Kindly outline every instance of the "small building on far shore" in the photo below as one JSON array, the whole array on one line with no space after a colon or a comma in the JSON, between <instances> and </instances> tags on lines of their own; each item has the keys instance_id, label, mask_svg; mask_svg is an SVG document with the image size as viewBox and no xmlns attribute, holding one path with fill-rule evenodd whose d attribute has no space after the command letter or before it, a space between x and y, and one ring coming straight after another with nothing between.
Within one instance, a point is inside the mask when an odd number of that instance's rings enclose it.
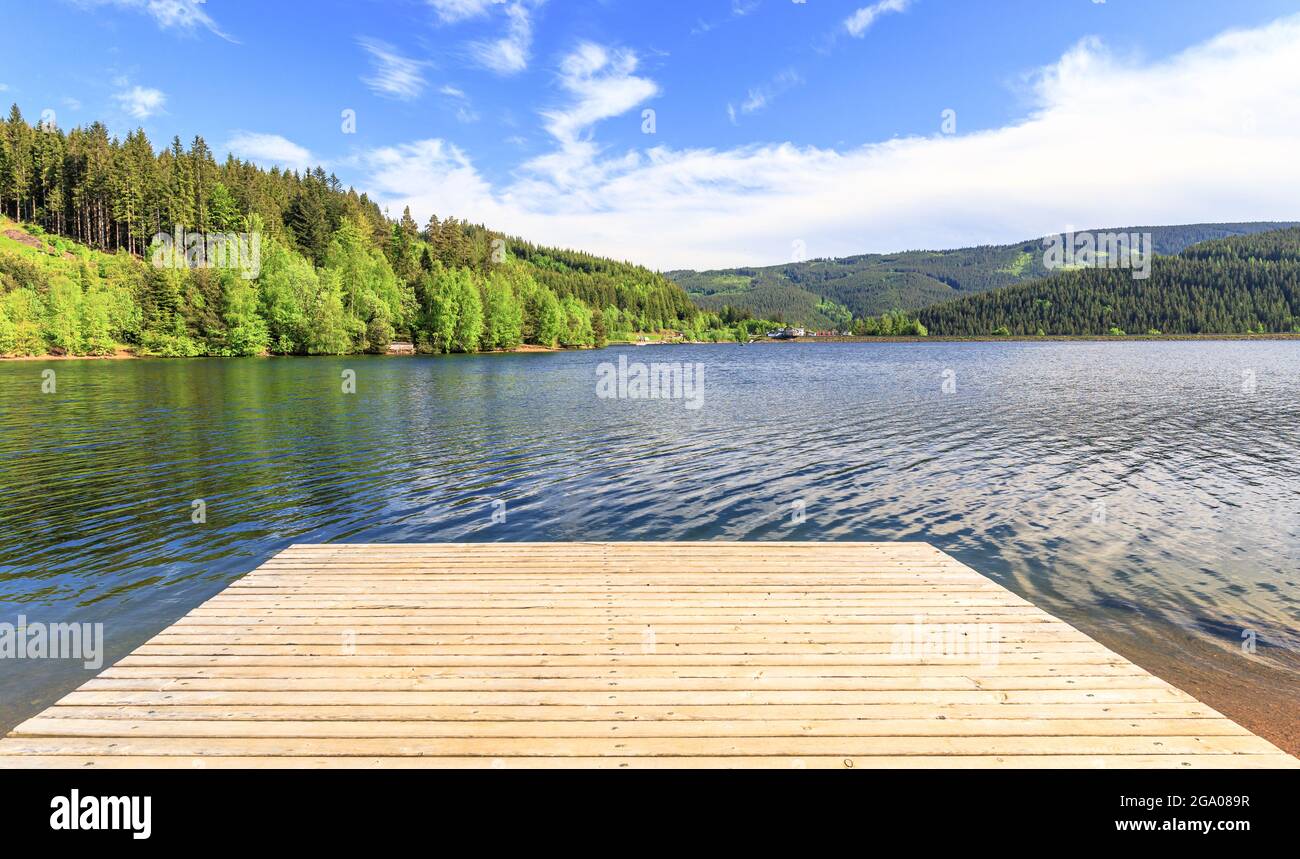
<instances>
[{"instance_id":1,"label":"small building on far shore","mask_svg":"<svg viewBox=\"0 0 1300 859\"><path fill-rule=\"evenodd\" d=\"M789 327L768 332L767 336L771 339L786 340L802 338L806 336L806 329L798 328Z\"/></svg>"},{"instance_id":2,"label":"small building on far shore","mask_svg":"<svg viewBox=\"0 0 1300 859\"><path fill-rule=\"evenodd\" d=\"M395 342L390 344L388 351L388 355L416 355L416 350L414 344L407 342Z\"/></svg>"}]
</instances>

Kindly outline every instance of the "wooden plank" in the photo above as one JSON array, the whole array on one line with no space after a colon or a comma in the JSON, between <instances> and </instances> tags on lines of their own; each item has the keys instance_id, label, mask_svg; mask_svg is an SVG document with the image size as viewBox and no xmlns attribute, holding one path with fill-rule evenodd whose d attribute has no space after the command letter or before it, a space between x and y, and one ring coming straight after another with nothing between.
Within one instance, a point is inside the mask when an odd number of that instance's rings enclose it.
<instances>
[{"instance_id":1,"label":"wooden plank","mask_svg":"<svg viewBox=\"0 0 1300 859\"><path fill-rule=\"evenodd\" d=\"M228 706L172 703L162 708L148 705L95 706L59 703L36 718L143 719L147 720L196 719L285 721L290 720L464 721L487 720L501 722L620 720L626 722L688 720L713 721L753 721L804 719L828 720L923 719L939 721L971 719L1000 719L1017 723L1025 720L1082 719L1099 722L1120 719L1208 719L1235 727L1204 705L1175 702L1139 704L1046 704L1018 705L1003 703L970 704L776 705L742 704L707 706L632 705L613 703L568 706L546 705L289 705L281 704Z\"/></svg>"},{"instance_id":2,"label":"wooden plank","mask_svg":"<svg viewBox=\"0 0 1300 859\"><path fill-rule=\"evenodd\" d=\"M987 703L1029 704L1152 703L1191 700L1185 694L1171 688L1096 690L958 690L794 691L745 689L733 691L635 690L545 691L432 691L414 690L392 691L224 691L179 689L168 686L154 690L101 690L80 688L62 699L65 703L110 706L137 704L164 706L175 704L330 704L344 706L375 704L562 705L610 703L665 705L674 706L748 704L839 704L848 705L902 703L929 705Z\"/></svg>"},{"instance_id":3,"label":"wooden plank","mask_svg":"<svg viewBox=\"0 0 1300 859\"><path fill-rule=\"evenodd\" d=\"M6 754L69 755L114 754L161 756L247 755L252 756L536 756L597 757L608 755L635 757L668 755L689 756L750 756L795 757L811 755L875 756L891 754L914 755L1000 755L1089 754L1112 755L1166 754L1183 755L1226 755L1263 753L1255 736L1031 736L847 737L843 736L743 737L718 736L696 737L372 737L140 737L119 735L110 737L9 737L4 740Z\"/></svg>"},{"instance_id":4,"label":"wooden plank","mask_svg":"<svg viewBox=\"0 0 1300 859\"><path fill-rule=\"evenodd\" d=\"M397 668L390 666L301 664L285 666L258 666L221 664L213 666L169 667L119 664L101 673L100 679L141 678L161 679L208 678L406 677L410 676L470 678L648 678L826 678L913 677L917 673L914 665L889 664L870 666L777 665L760 668L730 665L637 665L613 667L603 666L438 666L418 668ZM1130 664L1105 662L1092 664L995 665L980 669L980 677L1060 677L1119 676L1150 677L1144 671ZM927 676L970 676L969 667L957 665L938 665L927 668Z\"/></svg>"},{"instance_id":5,"label":"wooden plank","mask_svg":"<svg viewBox=\"0 0 1300 859\"><path fill-rule=\"evenodd\" d=\"M925 544L831 543L293 545L1 740L2 767L751 767L1290 767L1300 762L957 561Z\"/></svg>"},{"instance_id":6,"label":"wooden plank","mask_svg":"<svg viewBox=\"0 0 1300 859\"><path fill-rule=\"evenodd\" d=\"M42 716L27 721L15 728L11 736L28 738L87 737L209 738L214 737L342 738L387 737L397 738L550 737L588 738L611 737L665 738L674 737L854 737L1017 736L1088 737L1113 736L1177 737L1250 736L1246 730L1226 720L1208 719L980 719L943 721L932 719L888 720L848 719L826 720L703 720L637 721L616 720L456 721L412 720L377 721L265 720L191 720L60 718Z\"/></svg>"},{"instance_id":7,"label":"wooden plank","mask_svg":"<svg viewBox=\"0 0 1300 859\"><path fill-rule=\"evenodd\" d=\"M1030 755L914 756L892 755L847 757L838 755L787 757L762 756L692 757L526 757L506 756L452 757L419 756L383 757L351 756L322 757L316 756L277 757L204 755L200 756L132 756L0 754L0 768L115 769L152 768L272 769L277 768L346 769L614 769L637 768L670 769L714 768L751 769L1064 769L1272 769L1293 767L1296 760L1282 752L1267 754L1210 755Z\"/></svg>"}]
</instances>

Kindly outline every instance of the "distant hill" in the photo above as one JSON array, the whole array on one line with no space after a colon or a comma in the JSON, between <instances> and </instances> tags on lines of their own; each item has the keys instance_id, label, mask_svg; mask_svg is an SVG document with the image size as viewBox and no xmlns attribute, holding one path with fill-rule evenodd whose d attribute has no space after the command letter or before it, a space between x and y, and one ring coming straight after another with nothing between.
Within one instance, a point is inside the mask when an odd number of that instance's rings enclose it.
<instances>
[{"instance_id":1,"label":"distant hill","mask_svg":"<svg viewBox=\"0 0 1300 859\"><path fill-rule=\"evenodd\" d=\"M1131 270L1094 268L1067 271L1039 281L968 296L921 310L917 316L932 336L1046 335L1300 333L1300 229L1292 228L1212 240L1193 245L1175 256L1156 256L1149 279L1135 279Z\"/></svg>"},{"instance_id":2,"label":"distant hill","mask_svg":"<svg viewBox=\"0 0 1300 859\"><path fill-rule=\"evenodd\" d=\"M911 251L893 254L872 254L836 259L823 259L758 268L743 268L702 272L668 271L667 277L681 286L700 308L717 312L728 306L761 318L776 319L820 329L842 327L850 317L877 316L893 309L913 310L972 294L1039 280L1050 273L1044 268L1042 239L1032 239L1014 244L939 251ZM1295 226L1297 222L1260 222L1095 229L1090 232L1126 232L1151 233L1157 254L1174 255L1197 243Z\"/></svg>"}]
</instances>

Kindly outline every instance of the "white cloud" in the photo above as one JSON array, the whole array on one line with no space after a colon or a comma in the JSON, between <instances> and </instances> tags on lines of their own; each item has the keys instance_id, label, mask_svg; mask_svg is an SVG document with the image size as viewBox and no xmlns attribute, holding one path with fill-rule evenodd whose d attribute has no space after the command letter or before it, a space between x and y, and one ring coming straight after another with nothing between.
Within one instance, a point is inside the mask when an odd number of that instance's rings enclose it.
<instances>
[{"instance_id":1,"label":"white cloud","mask_svg":"<svg viewBox=\"0 0 1300 859\"><path fill-rule=\"evenodd\" d=\"M796 69L787 69L774 76L770 82L750 89L741 104L739 109L740 113L749 114L763 110L775 99L794 87L801 85L805 81ZM730 120L735 123L737 119L736 108L732 105L728 105L728 112Z\"/></svg>"},{"instance_id":2,"label":"white cloud","mask_svg":"<svg viewBox=\"0 0 1300 859\"><path fill-rule=\"evenodd\" d=\"M428 0L429 5L435 9L438 15L444 22L453 23L486 14L490 7L504 1L502 0Z\"/></svg>"},{"instance_id":3,"label":"white cloud","mask_svg":"<svg viewBox=\"0 0 1300 859\"><path fill-rule=\"evenodd\" d=\"M522 166L525 173L534 174L528 185L530 193L543 194L550 190L556 193L573 192L577 184L592 184L610 165L596 162L601 149L591 140L593 127L601 121L626 113L659 93L659 87L654 81L635 75L640 61L635 52L625 49L610 49L592 42L583 42L561 61L557 82L571 96L567 105L542 111L544 126L560 146L557 151L533 159Z\"/></svg>"},{"instance_id":4,"label":"white cloud","mask_svg":"<svg viewBox=\"0 0 1300 859\"><path fill-rule=\"evenodd\" d=\"M431 64L426 61L414 60L398 53L394 47L383 41L361 37L358 42L370 55L372 63L372 73L362 79L372 91L381 96L403 100L414 100L422 94L427 84L422 70Z\"/></svg>"},{"instance_id":5,"label":"white cloud","mask_svg":"<svg viewBox=\"0 0 1300 859\"><path fill-rule=\"evenodd\" d=\"M690 32L691 36L698 36L706 34L720 27L737 19L747 17L761 6L761 0L732 0L731 4L730 15L720 20L708 21L700 18Z\"/></svg>"},{"instance_id":6,"label":"white cloud","mask_svg":"<svg viewBox=\"0 0 1300 859\"><path fill-rule=\"evenodd\" d=\"M224 33L204 9L206 0L70 0L76 5L87 7L111 6L145 12L151 16L161 28L188 31L203 28L225 39L232 41L231 37Z\"/></svg>"},{"instance_id":7,"label":"white cloud","mask_svg":"<svg viewBox=\"0 0 1300 859\"><path fill-rule=\"evenodd\" d=\"M494 9L501 8L506 19L505 33L498 38L475 41L466 46L469 56L478 65L503 75L513 75L526 69L530 61L533 38L533 10L544 4L547 0L426 0L443 22L451 24L490 15Z\"/></svg>"},{"instance_id":8,"label":"white cloud","mask_svg":"<svg viewBox=\"0 0 1300 859\"><path fill-rule=\"evenodd\" d=\"M146 119L162 111L167 97L159 89L143 87L135 85L118 92L113 96L128 114L137 119ZM125 86L124 82L120 85Z\"/></svg>"},{"instance_id":9,"label":"white cloud","mask_svg":"<svg viewBox=\"0 0 1300 859\"><path fill-rule=\"evenodd\" d=\"M310 151L280 135L250 132L238 132L226 143L226 149L241 159L248 160L265 167L277 166L294 170L304 170L309 169L318 163Z\"/></svg>"},{"instance_id":10,"label":"white cloud","mask_svg":"<svg viewBox=\"0 0 1300 859\"><path fill-rule=\"evenodd\" d=\"M455 214L547 244L578 247L663 268L753 265L787 261L792 241L803 240L813 257L1030 239L1063 229L1215 221L1296 219L1300 194L1300 160L1294 157L1300 128L1300 15L1257 29L1230 32L1163 61L1117 60L1096 42L1084 42L1033 78L1035 108L1024 119L1006 127L963 136L940 136L938 112L933 136L898 139L838 150L785 143L760 143L729 149L674 149L664 146L606 156L590 137L598 121L629 110L658 91L654 83L635 76L635 58L586 45L566 61L560 77L573 102L546 115L546 127L560 144L559 152L522 164L513 179L494 186L476 169L469 155L444 140L422 141L369 154L367 186L395 212L409 204L418 217Z\"/></svg>"},{"instance_id":11,"label":"white cloud","mask_svg":"<svg viewBox=\"0 0 1300 859\"><path fill-rule=\"evenodd\" d=\"M498 39L476 42L470 45L470 53L481 66L504 75L514 74L526 69L530 60L533 32L530 6L522 0L517 0L506 5L507 29L505 35Z\"/></svg>"},{"instance_id":12,"label":"white cloud","mask_svg":"<svg viewBox=\"0 0 1300 859\"><path fill-rule=\"evenodd\" d=\"M471 99L462 89L453 85L444 85L439 88L439 93L455 104L455 114L459 122L467 124L479 121L480 117L473 107Z\"/></svg>"},{"instance_id":13,"label":"white cloud","mask_svg":"<svg viewBox=\"0 0 1300 859\"><path fill-rule=\"evenodd\" d=\"M572 97L570 104L563 108L544 111L547 130L563 144L572 143L586 129L605 119L623 114L659 92L658 85L649 79L635 76L640 61L634 51L623 49L610 50L593 42L584 42L561 61L559 83Z\"/></svg>"},{"instance_id":14,"label":"white cloud","mask_svg":"<svg viewBox=\"0 0 1300 859\"><path fill-rule=\"evenodd\" d=\"M875 4L857 9L844 23L844 27L852 37L861 38L880 16L889 13L901 13L907 10L911 4L913 0L881 0Z\"/></svg>"},{"instance_id":15,"label":"white cloud","mask_svg":"<svg viewBox=\"0 0 1300 859\"><path fill-rule=\"evenodd\" d=\"M393 193L396 189L409 188L420 189L413 198L419 200L419 211L423 211L425 220L435 212L441 216L474 211L481 217L508 217L509 207L496 201L492 188L479 174L462 150L442 140L425 140L414 143L374 150L366 155L366 164L372 187ZM436 197L438 201L436 207L429 204Z\"/></svg>"}]
</instances>

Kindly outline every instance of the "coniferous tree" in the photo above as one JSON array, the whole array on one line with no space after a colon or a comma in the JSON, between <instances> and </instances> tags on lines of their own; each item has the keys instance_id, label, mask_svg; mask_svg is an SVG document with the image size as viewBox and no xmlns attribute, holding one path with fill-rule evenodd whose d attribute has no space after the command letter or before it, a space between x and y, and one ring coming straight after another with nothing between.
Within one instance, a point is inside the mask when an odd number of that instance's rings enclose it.
<instances>
[{"instance_id":1,"label":"coniferous tree","mask_svg":"<svg viewBox=\"0 0 1300 859\"><path fill-rule=\"evenodd\" d=\"M15 105L0 127L0 214L28 224L31 252L0 251L0 354L57 352L106 353L121 346L156 355L323 354L385 349L394 336L412 336L426 349L467 351L514 348L523 342L583 345L598 340L593 309L625 330L646 326L700 329L699 313L676 284L644 268L567 250L542 248L450 216L432 216L422 231L408 209L393 223L374 201L317 168L302 172L262 169L229 155L220 165L201 136L186 149L178 136L156 154L143 130L134 129L119 142L101 122L63 132L51 122L30 126ZM253 280L221 266L252 264L248 259L209 258L212 235L245 232L259 236L260 264ZM167 251L180 230L182 244Z\"/></svg>"}]
</instances>

